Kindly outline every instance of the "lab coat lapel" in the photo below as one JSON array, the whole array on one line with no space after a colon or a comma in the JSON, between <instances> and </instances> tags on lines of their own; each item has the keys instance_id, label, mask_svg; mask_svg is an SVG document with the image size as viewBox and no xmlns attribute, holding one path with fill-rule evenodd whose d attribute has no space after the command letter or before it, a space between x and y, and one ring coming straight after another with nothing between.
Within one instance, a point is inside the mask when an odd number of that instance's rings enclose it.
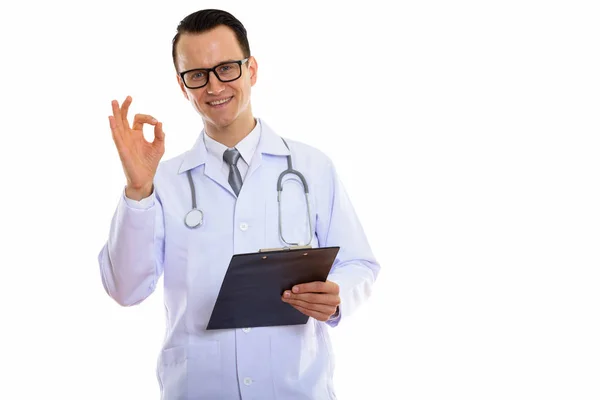
<instances>
[{"instance_id":1,"label":"lab coat lapel","mask_svg":"<svg viewBox=\"0 0 600 400\"><path fill-rule=\"evenodd\" d=\"M206 160L204 174L210 179L221 186L226 190L230 192L234 197L236 196L228 181L228 176L224 175L221 167L222 163L213 156L209 154Z\"/></svg>"},{"instance_id":2,"label":"lab coat lapel","mask_svg":"<svg viewBox=\"0 0 600 400\"><path fill-rule=\"evenodd\" d=\"M197 140L194 146L185 156L179 169L179 173L183 173L188 170L192 169L204 164L204 175L222 187L234 196L236 196L228 181L228 177L222 172L221 165L221 160L217 160L208 153L204 141L204 131ZM248 172L244 180L245 185L250 179L254 173L261 165L263 161L263 155L285 156L290 155L290 151L285 145L281 137L276 134L263 120L259 120L261 127L261 136L255 154L252 159Z\"/></svg>"},{"instance_id":3,"label":"lab coat lapel","mask_svg":"<svg viewBox=\"0 0 600 400\"><path fill-rule=\"evenodd\" d=\"M179 173L183 173L187 171L198 167L204 165L204 175L222 187L234 196L235 195L228 181L228 177L224 175L221 169L221 162L207 152L204 140L204 131L199 137L192 149L187 152L184 157L181 165L179 169Z\"/></svg>"},{"instance_id":4,"label":"lab coat lapel","mask_svg":"<svg viewBox=\"0 0 600 400\"><path fill-rule=\"evenodd\" d=\"M253 173L259 168L262 163L264 154L272 155L285 156L290 154L290 152L285 145L280 137L262 120L260 120L261 128L261 136L254 156L252 160L245 181L252 177Z\"/></svg>"}]
</instances>

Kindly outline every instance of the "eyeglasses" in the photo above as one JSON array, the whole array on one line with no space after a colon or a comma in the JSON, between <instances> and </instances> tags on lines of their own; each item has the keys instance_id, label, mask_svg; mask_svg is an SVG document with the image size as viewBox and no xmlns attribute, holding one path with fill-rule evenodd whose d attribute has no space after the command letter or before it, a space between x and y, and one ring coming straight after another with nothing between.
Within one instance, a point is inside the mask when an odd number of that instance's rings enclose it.
<instances>
[{"instance_id":1,"label":"eyeglasses","mask_svg":"<svg viewBox=\"0 0 600 400\"><path fill-rule=\"evenodd\" d=\"M196 69L185 71L180 73L180 76L186 87L190 89L195 89L203 87L207 85L209 80L209 73L212 71L217 78L222 82L230 82L238 79L241 77L242 71L241 66L248 61L249 57L241 60L222 63L212 68Z\"/></svg>"}]
</instances>

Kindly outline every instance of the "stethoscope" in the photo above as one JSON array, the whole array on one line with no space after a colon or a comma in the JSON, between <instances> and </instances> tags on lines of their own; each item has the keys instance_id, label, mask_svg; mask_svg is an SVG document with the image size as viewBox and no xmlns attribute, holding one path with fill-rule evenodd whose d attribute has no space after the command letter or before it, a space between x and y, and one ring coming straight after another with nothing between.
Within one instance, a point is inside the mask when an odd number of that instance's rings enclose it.
<instances>
[{"instance_id":1,"label":"stethoscope","mask_svg":"<svg viewBox=\"0 0 600 400\"><path fill-rule=\"evenodd\" d=\"M280 239L289 246L301 246L300 243L289 242L283 237L282 228L281 197L283 189L283 179L288 174L296 175L301 180L305 195L307 214L309 238L306 244L310 244L313 237L313 230L310 210L309 191L307 182L304 176L298 171L293 169L292 162L292 157L290 153L287 157L288 168L281 173L278 178L277 184L278 218L278 226ZM203 224L204 220L203 212L197 208L195 187L190 170L188 170L187 173L189 183L192 197L192 208L186 215L184 219L185 225L191 229L199 227ZM282 140L289 151L289 147L283 138Z\"/></svg>"}]
</instances>

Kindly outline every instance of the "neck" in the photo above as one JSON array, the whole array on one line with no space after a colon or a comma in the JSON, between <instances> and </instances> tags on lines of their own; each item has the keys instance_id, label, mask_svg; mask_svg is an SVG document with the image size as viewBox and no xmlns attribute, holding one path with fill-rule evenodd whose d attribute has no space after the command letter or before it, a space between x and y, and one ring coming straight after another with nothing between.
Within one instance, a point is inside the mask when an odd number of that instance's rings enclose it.
<instances>
[{"instance_id":1,"label":"neck","mask_svg":"<svg viewBox=\"0 0 600 400\"><path fill-rule=\"evenodd\" d=\"M220 127L214 125L205 121L205 129L207 134L213 139L230 148L234 147L254 129L257 123L251 113L247 113L249 114L243 118L239 118L229 125Z\"/></svg>"}]
</instances>

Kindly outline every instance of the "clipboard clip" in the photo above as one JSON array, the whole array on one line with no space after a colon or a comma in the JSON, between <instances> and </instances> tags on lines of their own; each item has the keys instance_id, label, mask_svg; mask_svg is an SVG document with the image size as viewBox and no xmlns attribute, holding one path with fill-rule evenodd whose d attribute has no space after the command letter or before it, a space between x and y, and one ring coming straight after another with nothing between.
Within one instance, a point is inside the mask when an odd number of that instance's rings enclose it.
<instances>
[{"instance_id":1,"label":"clipboard clip","mask_svg":"<svg viewBox=\"0 0 600 400\"><path fill-rule=\"evenodd\" d=\"M309 245L304 245L302 246L298 245L296 246L288 246L280 248L269 248L259 249L259 253L269 252L280 251L285 251L301 249L310 249L313 247Z\"/></svg>"}]
</instances>

